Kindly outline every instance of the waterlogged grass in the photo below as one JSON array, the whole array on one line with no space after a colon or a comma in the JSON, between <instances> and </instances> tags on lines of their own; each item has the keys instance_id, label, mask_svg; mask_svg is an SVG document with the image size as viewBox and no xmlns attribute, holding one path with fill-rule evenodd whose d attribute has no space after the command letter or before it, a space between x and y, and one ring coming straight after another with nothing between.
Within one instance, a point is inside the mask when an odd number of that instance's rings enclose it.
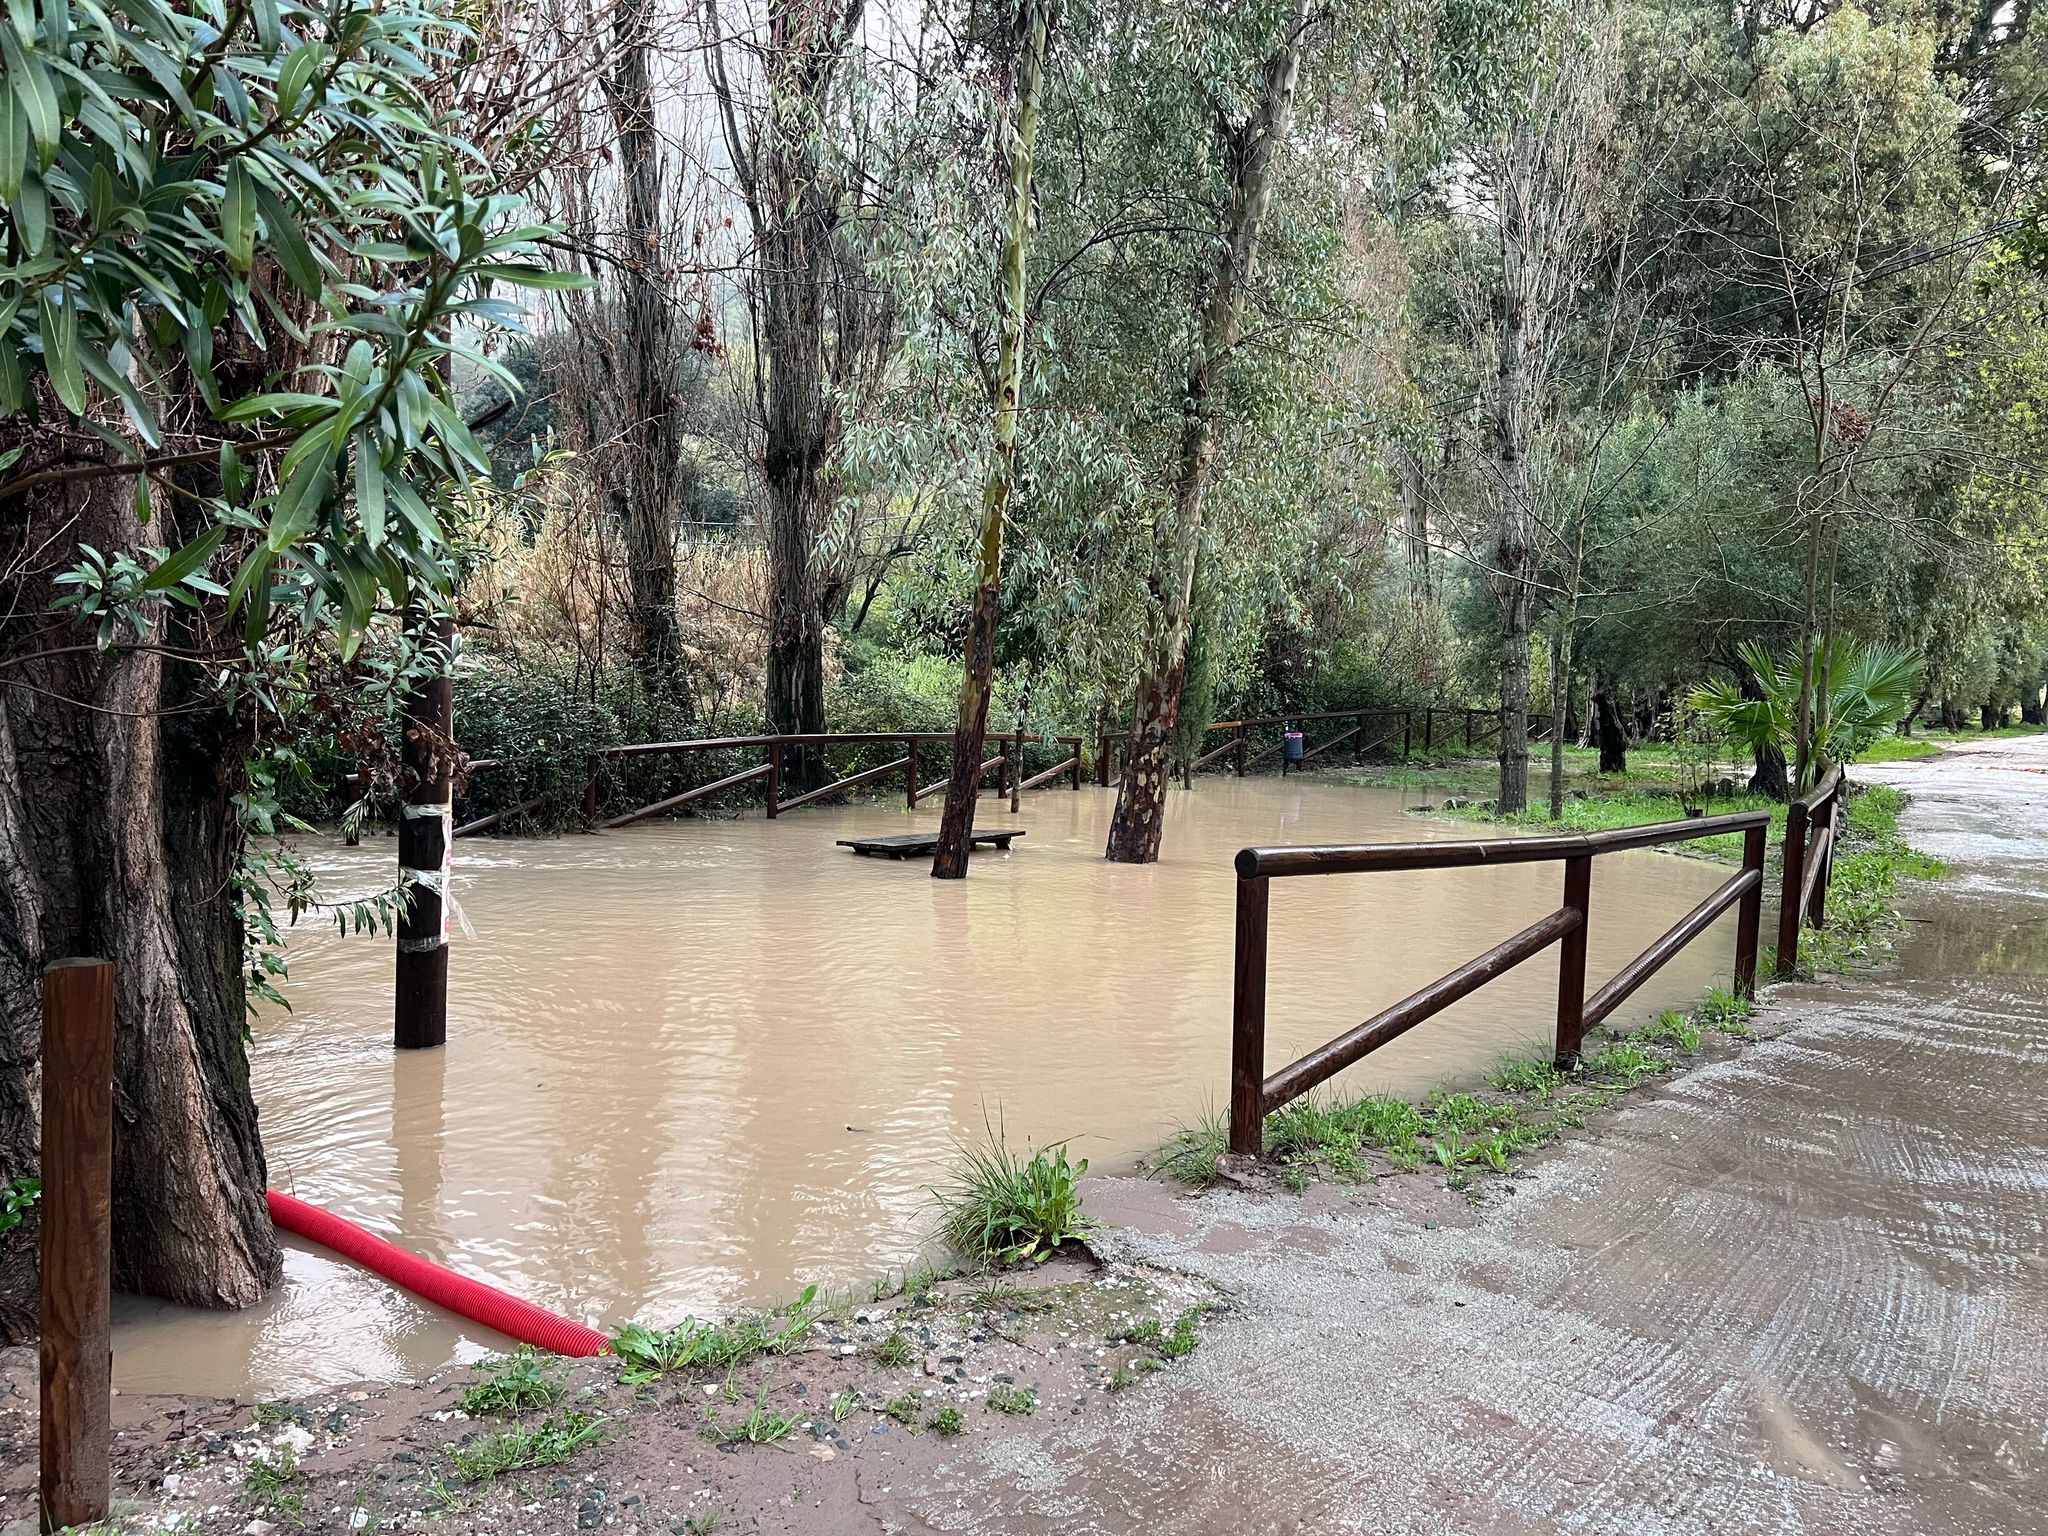
<instances>
[{"instance_id":1,"label":"waterlogged grass","mask_svg":"<svg viewBox=\"0 0 2048 1536\"><path fill-rule=\"evenodd\" d=\"M1485 804L1440 810L1437 814L1460 820L1510 826L1554 833L1590 833L1686 819L1685 803L1675 794L1633 788L1566 800L1560 820L1552 821L1546 805L1536 804L1524 812L1499 817ZM1743 793L1704 801L1696 807L1713 816L1748 810L1767 810L1772 817L1766 841L1774 847L1782 842L1787 806L1762 796ZM1741 858L1744 834L1734 831L1671 846L1675 849L1737 862Z\"/></svg>"},{"instance_id":2,"label":"waterlogged grass","mask_svg":"<svg viewBox=\"0 0 2048 1536\"><path fill-rule=\"evenodd\" d=\"M1356 1180L1429 1166L1445 1174L1453 1187L1464 1187L1477 1172L1513 1173L1524 1155L1586 1125L1591 1113L1651 1077L1676 1069L1709 1032L1752 1038L1749 1002L1717 987L1690 1012L1670 1011L1628 1035L1592 1046L1575 1072L1560 1071L1548 1057L1508 1057L1485 1076L1485 1091L1432 1091L1420 1104L1384 1095L1311 1094L1271 1113L1264 1124L1264 1149L1284 1186L1300 1190L1317 1178ZM1217 1160L1226 1147L1226 1126L1212 1114L1181 1129L1149 1162L1153 1170L1193 1188L1219 1179ZM1155 1322L1148 1333L1132 1332L1132 1341L1155 1344L1163 1336Z\"/></svg>"},{"instance_id":3,"label":"waterlogged grass","mask_svg":"<svg viewBox=\"0 0 2048 1536\"><path fill-rule=\"evenodd\" d=\"M560 1365L538 1354L531 1346L522 1346L510 1356L492 1357L475 1366L476 1378L462 1390L457 1407L473 1416L514 1416L552 1406L567 1390Z\"/></svg>"},{"instance_id":4,"label":"waterlogged grass","mask_svg":"<svg viewBox=\"0 0 2048 1536\"><path fill-rule=\"evenodd\" d=\"M1023 1156L1009 1147L1000 1126L990 1126L986 1142L959 1147L950 1182L931 1191L940 1210L942 1234L957 1251L987 1266L1047 1260L1063 1243L1084 1238L1094 1225L1084 1213L1078 1185L1088 1166L1087 1159L1069 1160L1064 1141Z\"/></svg>"},{"instance_id":5,"label":"waterlogged grass","mask_svg":"<svg viewBox=\"0 0 2048 1536\"><path fill-rule=\"evenodd\" d=\"M811 1285L795 1301L768 1313L741 1317L723 1325L688 1318L671 1329L651 1329L636 1323L625 1326L612 1340L612 1351L622 1362L621 1381L629 1385L645 1384L666 1374L695 1367L729 1370L758 1354L786 1352L799 1341L819 1315L817 1286Z\"/></svg>"},{"instance_id":6,"label":"waterlogged grass","mask_svg":"<svg viewBox=\"0 0 2048 1536\"><path fill-rule=\"evenodd\" d=\"M535 1427L511 1429L477 1439L448 1449L457 1472L468 1481L478 1482L507 1473L560 1464L602 1433L605 1420L573 1411L548 1417Z\"/></svg>"}]
</instances>

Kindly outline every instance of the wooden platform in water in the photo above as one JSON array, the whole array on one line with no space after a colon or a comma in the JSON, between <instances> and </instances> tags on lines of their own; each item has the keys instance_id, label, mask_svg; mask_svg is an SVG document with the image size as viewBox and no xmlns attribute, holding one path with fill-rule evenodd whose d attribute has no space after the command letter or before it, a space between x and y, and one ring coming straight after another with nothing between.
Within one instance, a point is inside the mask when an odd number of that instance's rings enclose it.
<instances>
[{"instance_id":1,"label":"wooden platform in water","mask_svg":"<svg viewBox=\"0 0 2048 1536\"><path fill-rule=\"evenodd\" d=\"M939 835L935 832L913 833L837 840L839 845L849 847L862 856L902 859L932 855L936 850ZM1021 829L997 831L974 831L971 843L976 847L991 846L1007 851L1013 839L1025 835Z\"/></svg>"}]
</instances>

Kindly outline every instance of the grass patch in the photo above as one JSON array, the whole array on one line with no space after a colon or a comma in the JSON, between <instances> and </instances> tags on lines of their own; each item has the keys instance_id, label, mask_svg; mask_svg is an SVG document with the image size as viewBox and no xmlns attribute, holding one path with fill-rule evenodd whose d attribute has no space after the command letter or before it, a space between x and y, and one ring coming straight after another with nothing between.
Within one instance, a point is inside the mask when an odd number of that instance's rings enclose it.
<instances>
[{"instance_id":1,"label":"grass patch","mask_svg":"<svg viewBox=\"0 0 2048 1536\"><path fill-rule=\"evenodd\" d=\"M878 1363L891 1368L903 1368L912 1364L919 1356L918 1347L901 1328L897 1328L870 1346L870 1353Z\"/></svg>"},{"instance_id":2,"label":"grass patch","mask_svg":"<svg viewBox=\"0 0 2048 1536\"><path fill-rule=\"evenodd\" d=\"M1199 1187L1215 1182L1218 1177L1217 1160L1227 1149L1227 1120L1212 1104L1193 1122L1182 1122L1167 1141L1146 1160L1151 1171L1186 1186Z\"/></svg>"},{"instance_id":3,"label":"grass patch","mask_svg":"<svg viewBox=\"0 0 2048 1536\"><path fill-rule=\"evenodd\" d=\"M1904 793L1885 785L1853 786L1839 830L1833 871L1826 899L1827 927L1802 932L1797 975L1806 980L1819 973L1844 971L1856 963L1887 953L1898 916L1896 900L1901 881L1938 879L1948 872L1944 863L1912 848L1898 833L1899 817L1907 802Z\"/></svg>"},{"instance_id":4,"label":"grass patch","mask_svg":"<svg viewBox=\"0 0 2048 1536\"><path fill-rule=\"evenodd\" d=\"M801 1421L801 1413L794 1412L785 1414L769 1409L767 1402L769 1384L763 1380L750 1413L743 1418L722 1423L708 1404L704 1410L705 1425L701 1433L703 1438L715 1444L770 1444L785 1438L794 1431Z\"/></svg>"},{"instance_id":5,"label":"grass patch","mask_svg":"<svg viewBox=\"0 0 2048 1536\"><path fill-rule=\"evenodd\" d=\"M1023 1156L1009 1148L1000 1126L995 1126L983 1144L961 1146L950 1182L931 1191L940 1209L942 1234L955 1249L987 1265L1047 1260L1063 1243L1084 1238L1093 1225L1083 1210L1078 1185L1088 1166L1086 1158L1070 1162L1064 1141Z\"/></svg>"},{"instance_id":6,"label":"grass patch","mask_svg":"<svg viewBox=\"0 0 2048 1536\"><path fill-rule=\"evenodd\" d=\"M693 1367L729 1370L757 1354L785 1352L796 1344L816 1319L818 1286L811 1285L795 1301L768 1313L743 1317L721 1326L688 1318L674 1328L659 1330L631 1323L612 1338L612 1350L623 1366L619 1380L628 1385L644 1384L666 1374Z\"/></svg>"},{"instance_id":7,"label":"grass patch","mask_svg":"<svg viewBox=\"0 0 2048 1536\"><path fill-rule=\"evenodd\" d=\"M448 1448L457 1472L468 1481L478 1482L507 1473L560 1464L601 1434L605 1420L573 1411L548 1417L535 1427L508 1430Z\"/></svg>"},{"instance_id":8,"label":"grass patch","mask_svg":"<svg viewBox=\"0 0 2048 1536\"><path fill-rule=\"evenodd\" d=\"M964 1430L964 1420L959 1408L950 1405L941 1408L934 1413L928 1426L941 1436L951 1437L960 1433Z\"/></svg>"},{"instance_id":9,"label":"grass patch","mask_svg":"<svg viewBox=\"0 0 2048 1536\"><path fill-rule=\"evenodd\" d=\"M1150 1356L1141 1356L1119 1363L1105 1384L1105 1390L1112 1393L1123 1391L1149 1375L1164 1369L1164 1362Z\"/></svg>"},{"instance_id":10,"label":"grass patch","mask_svg":"<svg viewBox=\"0 0 2048 1536\"><path fill-rule=\"evenodd\" d=\"M1546 805L1536 804L1522 812L1500 817L1486 804L1441 809L1435 813L1454 819L1561 833L1590 833L1685 819L1685 804L1677 793L1636 788L1627 788L1566 800L1560 820L1552 821ZM1749 810L1765 810L1772 814L1767 840L1774 847L1782 842L1787 808L1784 804L1759 795L1740 793L1698 803L1710 816ZM1736 863L1742 855L1743 833L1718 834L1672 847Z\"/></svg>"},{"instance_id":11,"label":"grass patch","mask_svg":"<svg viewBox=\"0 0 2048 1536\"><path fill-rule=\"evenodd\" d=\"M1029 1415L1035 1413L1038 1403L1035 1392L998 1382L990 1387L986 1396L987 1406L993 1411L1013 1415Z\"/></svg>"},{"instance_id":12,"label":"grass patch","mask_svg":"<svg viewBox=\"0 0 2048 1536\"><path fill-rule=\"evenodd\" d=\"M1922 737L1903 737L1889 734L1876 739L1855 756L1854 761L1860 763L1879 763L1922 758L1939 754L1945 748L1942 743Z\"/></svg>"},{"instance_id":13,"label":"grass patch","mask_svg":"<svg viewBox=\"0 0 2048 1536\"><path fill-rule=\"evenodd\" d=\"M258 1458L251 1461L244 1476L242 1496L245 1501L277 1515L295 1526L303 1523L305 1512L304 1494L298 1486L298 1466L290 1450L280 1445L271 1459Z\"/></svg>"},{"instance_id":14,"label":"grass patch","mask_svg":"<svg viewBox=\"0 0 2048 1536\"><path fill-rule=\"evenodd\" d=\"M567 1389L560 1367L536 1353L532 1346L523 1346L511 1355L491 1358L479 1364L477 1378L464 1388L457 1402L460 1410L473 1416L514 1416L551 1407Z\"/></svg>"},{"instance_id":15,"label":"grass patch","mask_svg":"<svg viewBox=\"0 0 2048 1536\"><path fill-rule=\"evenodd\" d=\"M919 1426L923 1407L922 1400L917 1393L907 1391L878 1405L875 1410L880 1415L913 1430Z\"/></svg>"}]
</instances>

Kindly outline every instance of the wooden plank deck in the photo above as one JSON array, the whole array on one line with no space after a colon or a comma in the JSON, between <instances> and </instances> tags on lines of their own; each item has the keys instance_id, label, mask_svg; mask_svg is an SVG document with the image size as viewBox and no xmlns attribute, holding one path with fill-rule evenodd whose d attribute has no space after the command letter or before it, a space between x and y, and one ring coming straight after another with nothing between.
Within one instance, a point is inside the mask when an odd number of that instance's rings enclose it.
<instances>
[{"instance_id":1,"label":"wooden plank deck","mask_svg":"<svg viewBox=\"0 0 2048 1536\"><path fill-rule=\"evenodd\" d=\"M838 845L851 848L859 855L900 860L934 854L939 836L933 831L838 840ZM995 831L976 830L972 835L972 845L977 846L991 846L1007 851L1013 839L1025 835L1021 829Z\"/></svg>"}]
</instances>

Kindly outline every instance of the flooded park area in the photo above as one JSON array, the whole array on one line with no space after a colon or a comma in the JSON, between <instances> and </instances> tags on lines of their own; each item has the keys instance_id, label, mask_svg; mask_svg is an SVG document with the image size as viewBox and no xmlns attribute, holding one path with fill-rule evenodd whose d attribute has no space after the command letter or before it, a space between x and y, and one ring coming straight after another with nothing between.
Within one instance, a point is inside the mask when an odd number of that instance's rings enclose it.
<instances>
[{"instance_id":1,"label":"flooded park area","mask_svg":"<svg viewBox=\"0 0 2048 1536\"><path fill-rule=\"evenodd\" d=\"M392 943L303 925L291 938L290 1012L258 1019L251 1057L273 1187L313 1201L431 1259L607 1330L633 1319L664 1323L788 1297L805 1285L855 1286L931 1252L930 1188L958 1144L1000 1124L1014 1147L1066 1139L1099 1169L1126 1166L1227 1093L1235 855L1245 845L1459 838L1484 829L1410 812L1441 794L1299 778L1206 780L1171 798L1162 861L1146 867L1102 860L1112 791L1050 789L1025 796L1020 815L985 800L978 824L1024 831L1011 854L979 854L965 883L929 880L927 862L858 859L835 840L936 826L937 814L873 802L766 819L664 821L593 836L460 842L446 1049L392 1051ZM1289 1060L1468 959L1559 904L1558 865L1526 865L1285 881L1272 900L1268 1063ZM310 1247L287 1243L285 1284L248 1312L213 1315L125 1300L117 1313L116 1372L121 1390L266 1395L427 1373L503 1342ZM1548 1053L1556 998L1556 963L1543 955L1349 1070L1344 1086L1412 1095L1477 1076L1507 1053ZM1638 851L1600 860L1592 887L1589 979L1602 981L1727 876L1719 865ZM1732 913L1628 1002L1617 1025L1693 998L1729 971ZM393 841L373 834L358 848L307 840L326 900L377 889L391 879Z\"/></svg>"}]
</instances>

